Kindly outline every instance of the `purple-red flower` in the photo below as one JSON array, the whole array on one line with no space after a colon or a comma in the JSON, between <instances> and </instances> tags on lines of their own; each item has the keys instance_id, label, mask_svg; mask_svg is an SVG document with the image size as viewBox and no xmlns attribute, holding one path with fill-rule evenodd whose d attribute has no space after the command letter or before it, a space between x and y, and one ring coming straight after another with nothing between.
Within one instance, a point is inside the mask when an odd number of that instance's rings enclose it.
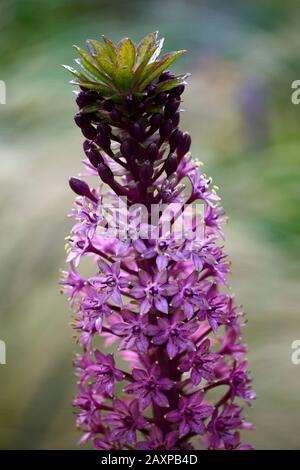
<instances>
[{"instance_id":1,"label":"purple-red flower","mask_svg":"<svg viewBox=\"0 0 300 470\"><path fill-rule=\"evenodd\" d=\"M168 284L168 278L167 271L159 272L153 277L143 270L139 274L139 283L131 289L131 294L141 302L140 311L141 315L148 313L151 308L154 307L159 311L164 313L168 313L169 305L166 297L174 295L177 292L178 288L176 284Z\"/></svg>"},{"instance_id":2,"label":"purple-red flower","mask_svg":"<svg viewBox=\"0 0 300 470\"><path fill-rule=\"evenodd\" d=\"M145 321L145 317L142 317L129 311L124 310L123 317L124 321L114 323L111 327L112 332L122 338L120 342L120 349L135 349L139 352L143 353L147 353L149 346L149 340L146 334L147 330L147 322Z\"/></svg>"},{"instance_id":3,"label":"purple-red flower","mask_svg":"<svg viewBox=\"0 0 300 470\"><path fill-rule=\"evenodd\" d=\"M157 319L157 325L148 325L147 330L148 334L152 337L152 341L154 345L158 346L166 343L166 350L170 359L172 359L179 353L186 350L195 350L195 345L190 336L198 329L198 323L194 320L188 322L184 322L181 313L175 313L171 319L161 317Z\"/></svg>"},{"instance_id":4,"label":"purple-red flower","mask_svg":"<svg viewBox=\"0 0 300 470\"><path fill-rule=\"evenodd\" d=\"M218 415L218 409L215 410L211 420L209 423L207 428L210 434L210 448L215 449L222 448L222 444L227 450L233 449L239 445L239 434L236 430L244 427L247 428L247 423L243 424L243 421L240 415L240 410L238 406L230 404L231 405L225 405L222 411Z\"/></svg>"},{"instance_id":5,"label":"purple-red flower","mask_svg":"<svg viewBox=\"0 0 300 470\"><path fill-rule=\"evenodd\" d=\"M235 367L231 373L229 379L231 398L233 399L237 396L248 400L252 400L256 398L255 392L251 389L250 385L251 381L246 371L247 365L247 361L243 361Z\"/></svg>"},{"instance_id":6,"label":"purple-red flower","mask_svg":"<svg viewBox=\"0 0 300 470\"><path fill-rule=\"evenodd\" d=\"M198 272L193 272L183 280L179 280L178 284L179 288L178 287L179 292L173 297L172 302L172 306L177 307L182 306L187 319L191 319L193 316L196 308L199 308L204 297L204 293L201 285L199 281L199 276Z\"/></svg>"},{"instance_id":7,"label":"purple-red flower","mask_svg":"<svg viewBox=\"0 0 300 470\"><path fill-rule=\"evenodd\" d=\"M227 321L226 313L228 309L228 296L224 295L216 295L215 297L209 298L203 298L199 308L198 314L198 318L202 321L206 319L214 332L216 332L219 326Z\"/></svg>"},{"instance_id":8,"label":"purple-red flower","mask_svg":"<svg viewBox=\"0 0 300 470\"><path fill-rule=\"evenodd\" d=\"M200 344L197 350L189 353L188 354L186 359L182 361L179 367L182 372L186 372L191 371L191 381L195 386L199 385L203 377L208 383L214 379L214 368L217 362L221 356L217 353L213 352L209 352L210 341L207 339Z\"/></svg>"},{"instance_id":9,"label":"purple-red flower","mask_svg":"<svg viewBox=\"0 0 300 470\"><path fill-rule=\"evenodd\" d=\"M165 435L160 428L156 427L157 426L152 426L149 433L149 438L145 441L141 441L137 443L137 449L140 450L178 450L177 444L178 438L178 431L171 431Z\"/></svg>"},{"instance_id":10,"label":"purple-red flower","mask_svg":"<svg viewBox=\"0 0 300 470\"><path fill-rule=\"evenodd\" d=\"M166 417L167 421L178 424L179 437L181 438L191 432L201 435L205 434L206 428L204 422L208 417L212 415L213 407L209 405L203 404L202 405L203 395L197 392L190 396L184 396L180 397L179 401L179 405L178 409L173 410L167 413Z\"/></svg>"},{"instance_id":11,"label":"purple-red flower","mask_svg":"<svg viewBox=\"0 0 300 470\"><path fill-rule=\"evenodd\" d=\"M94 390L99 394L105 393L110 396L113 396L115 381L119 381L123 380L124 376L123 372L116 368L114 358L112 354L105 355L97 349L94 354L95 356L95 362L89 355L81 356L76 363L77 367L82 370L80 377L83 384L93 380L94 386Z\"/></svg>"},{"instance_id":12,"label":"purple-red flower","mask_svg":"<svg viewBox=\"0 0 300 470\"><path fill-rule=\"evenodd\" d=\"M174 386L174 382L170 379L161 377L159 368L155 364L149 371L138 369L134 369L132 372L133 382L128 385L125 389L125 393L134 394L139 397L140 402L143 409L148 407L152 401L162 408L169 407L169 401L164 392L171 390Z\"/></svg>"},{"instance_id":13,"label":"purple-red flower","mask_svg":"<svg viewBox=\"0 0 300 470\"><path fill-rule=\"evenodd\" d=\"M143 416L139 407L139 400L135 399L127 405L123 400L115 400L113 404L113 411L107 414L103 419L105 423L112 427L111 436L112 440L122 441L126 440L129 445L135 445L136 441L136 435L137 431L145 429L147 426L147 420Z\"/></svg>"},{"instance_id":14,"label":"purple-red flower","mask_svg":"<svg viewBox=\"0 0 300 470\"><path fill-rule=\"evenodd\" d=\"M90 281L99 291L99 301L103 303L109 299L112 299L118 306L122 306L123 302L122 303L121 289L127 287L128 281L125 277L121 275L120 266L120 262L115 262L113 265L109 266L109 264L103 260L99 260L98 262L100 270L100 274L97 275L90 279Z\"/></svg>"}]
</instances>

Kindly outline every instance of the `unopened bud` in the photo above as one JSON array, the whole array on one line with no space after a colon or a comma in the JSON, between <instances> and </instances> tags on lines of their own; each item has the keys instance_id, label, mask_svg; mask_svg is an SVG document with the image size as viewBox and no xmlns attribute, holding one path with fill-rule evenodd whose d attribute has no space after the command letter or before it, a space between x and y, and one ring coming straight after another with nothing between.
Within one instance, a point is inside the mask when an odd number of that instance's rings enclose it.
<instances>
[{"instance_id":1,"label":"unopened bud","mask_svg":"<svg viewBox=\"0 0 300 470\"><path fill-rule=\"evenodd\" d=\"M168 71L164 71L159 77L158 82L162 82L168 80L170 80L174 78L174 75L172 74Z\"/></svg>"},{"instance_id":2,"label":"unopened bud","mask_svg":"<svg viewBox=\"0 0 300 470\"><path fill-rule=\"evenodd\" d=\"M98 165L104 161L102 156L98 150L92 148L87 152L87 156L91 164L96 168L98 167Z\"/></svg>"},{"instance_id":3,"label":"unopened bud","mask_svg":"<svg viewBox=\"0 0 300 470\"><path fill-rule=\"evenodd\" d=\"M158 113L156 113L152 115L150 119L150 123L152 130L155 130L159 128L162 122L162 114Z\"/></svg>"},{"instance_id":4,"label":"unopened bud","mask_svg":"<svg viewBox=\"0 0 300 470\"><path fill-rule=\"evenodd\" d=\"M180 159L189 151L191 144L191 138L188 132L185 132L183 135L181 144L178 146L177 151L178 158Z\"/></svg>"},{"instance_id":5,"label":"unopened bud","mask_svg":"<svg viewBox=\"0 0 300 470\"><path fill-rule=\"evenodd\" d=\"M99 132L97 135L95 140L98 145L105 151L110 151L111 142L110 139L107 134L103 134L102 132Z\"/></svg>"},{"instance_id":6,"label":"unopened bud","mask_svg":"<svg viewBox=\"0 0 300 470\"><path fill-rule=\"evenodd\" d=\"M114 176L110 168L104 163L100 163L97 168L98 169L98 173L100 177L103 182L110 185L111 184L114 182Z\"/></svg>"},{"instance_id":7,"label":"unopened bud","mask_svg":"<svg viewBox=\"0 0 300 470\"><path fill-rule=\"evenodd\" d=\"M84 196L95 201L96 201L96 199L91 192L91 191L87 183L77 178L71 177L69 180L69 185L72 190L76 194L80 196Z\"/></svg>"},{"instance_id":8,"label":"unopened bud","mask_svg":"<svg viewBox=\"0 0 300 470\"><path fill-rule=\"evenodd\" d=\"M114 104L112 100L107 99L107 100L104 101L103 108L104 110L109 112L113 110L114 108Z\"/></svg>"},{"instance_id":9,"label":"unopened bud","mask_svg":"<svg viewBox=\"0 0 300 470\"><path fill-rule=\"evenodd\" d=\"M164 104L166 102L167 98L167 94L163 92L161 93L160 93L156 96L155 101L156 104Z\"/></svg>"},{"instance_id":10,"label":"unopened bud","mask_svg":"<svg viewBox=\"0 0 300 470\"><path fill-rule=\"evenodd\" d=\"M131 127L131 133L132 137L138 141L142 140L144 134L143 127L140 125L142 124L135 122Z\"/></svg>"},{"instance_id":11,"label":"unopened bud","mask_svg":"<svg viewBox=\"0 0 300 470\"><path fill-rule=\"evenodd\" d=\"M152 96L154 94L156 87L157 86L153 84L149 84L151 85L148 85L147 90L147 94L148 96Z\"/></svg>"},{"instance_id":12,"label":"unopened bud","mask_svg":"<svg viewBox=\"0 0 300 470\"><path fill-rule=\"evenodd\" d=\"M184 91L185 87L182 83L181 85L179 85L171 90L169 94L170 97L179 97Z\"/></svg>"},{"instance_id":13,"label":"unopened bud","mask_svg":"<svg viewBox=\"0 0 300 470\"><path fill-rule=\"evenodd\" d=\"M147 182L151 177L153 173L153 167L150 161L146 160L141 166L139 170L139 177L142 182Z\"/></svg>"},{"instance_id":14,"label":"unopened bud","mask_svg":"<svg viewBox=\"0 0 300 470\"><path fill-rule=\"evenodd\" d=\"M97 127L97 132L101 132L99 133L109 135L111 134L111 127L106 122L102 121L100 121Z\"/></svg>"},{"instance_id":15,"label":"unopened bud","mask_svg":"<svg viewBox=\"0 0 300 470\"><path fill-rule=\"evenodd\" d=\"M173 152L177 146L181 144L183 136L183 134L181 130L177 129L175 129L171 135L169 139L170 151L171 152Z\"/></svg>"},{"instance_id":16,"label":"unopened bud","mask_svg":"<svg viewBox=\"0 0 300 470\"><path fill-rule=\"evenodd\" d=\"M82 133L86 138L90 140L94 140L96 136L97 131L96 130L91 124L85 116L84 116L80 113L78 113L74 118L75 123L81 128Z\"/></svg>"},{"instance_id":17,"label":"unopened bud","mask_svg":"<svg viewBox=\"0 0 300 470\"><path fill-rule=\"evenodd\" d=\"M166 161L165 166L165 170L168 177L177 170L178 164L177 156L175 154L171 154Z\"/></svg>"},{"instance_id":18,"label":"unopened bud","mask_svg":"<svg viewBox=\"0 0 300 470\"><path fill-rule=\"evenodd\" d=\"M153 142L154 143L149 144L148 148L147 146L146 154L148 158L151 162L154 162L156 159L158 155L158 148L157 144Z\"/></svg>"},{"instance_id":19,"label":"unopened bud","mask_svg":"<svg viewBox=\"0 0 300 470\"><path fill-rule=\"evenodd\" d=\"M162 139L166 139L171 134L173 127L173 123L171 119L167 119L163 125L160 128L159 132Z\"/></svg>"},{"instance_id":20,"label":"unopened bud","mask_svg":"<svg viewBox=\"0 0 300 470\"><path fill-rule=\"evenodd\" d=\"M180 114L181 113L177 112L172 116L171 117L173 125L173 128L176 128L178 126L180 119Z\"/></svg>"},{"instance_id":21,"label":"unopened bud","mask_svg":"<svg viewBox=\"0 0 300 470\"><path fill-rule=\"evenodd\" d=\"M176 99L171 99L173 100L170 100L166 103L164 111L166 116L171 117L175 114L180 105L180 100Z\"/></svg>"},{"instance_id":22,"label":"unopened bud","mask_svg":"<svg viewBox=\"0 0 300 470\"><path fill-rule=\"evenodd\" d=\"M110 117L112 120L112 121L116 122L120 121L122 116L120 111L116 109L113 109L110 113Z\"/></svg>"},{"instance_id":23,"label":"unopened bud","mask_svg":"<svg viewBox=\"0 0 300 470\"><path fill-rule=\"evenodd\" d=\"M131 158L133 154L133 146L130 140L127 139L122 142L120 146L120 151L122 155L126 160L131 159Z\"/></svg>"},{"instance_id":24,"label":"unopened bud","mask_svg":"<svg viewBox=\"0 0 300 470\"><path fill-rule=\"evenodd\" d=\"M100 99L100 95L97 92L93 91L82 91L77 95L76 102L80 109L81 109L88 105L92 104L98 99Z\"/></svg>"}]
</instances>

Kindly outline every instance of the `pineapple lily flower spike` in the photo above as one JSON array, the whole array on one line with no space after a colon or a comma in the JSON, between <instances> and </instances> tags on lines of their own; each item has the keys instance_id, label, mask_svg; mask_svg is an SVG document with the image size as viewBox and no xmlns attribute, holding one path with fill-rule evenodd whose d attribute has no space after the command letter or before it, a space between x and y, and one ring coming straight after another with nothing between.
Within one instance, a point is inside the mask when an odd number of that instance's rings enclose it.
<instances>
[{"instance_id":1,"label":"pineapple lily flower spike","mask_svg":"<svg viewBox=\"0 0 300 470\"><path fill-rule=\"evenodd\" d=\"M187 76L175 75L166 69L185 51L172 52L160 57L163 40L159 40L156 33L150 33L136 46L128 37L116 45L103 35L103 41L87 40L88 53L76 46L80 56L76 61L80 70L65 66L74 76L72 83L80 87L76 100L79 110L74 119L86 140L83 144L85 176L94 181L91 185L79 178L70 178L69 185L77 196L70 216L76 220L66 244L69 271L62 273L61 284L74 311L73 325L82 351L75 359L78 393L74 403L78 428L84 433L80 443L91 441L96 449L188 450L193 449L252 449L240 441L240 430L253 428L242 415L243 406L255 398L247 372L246 349L240 334L244 316L228 288L227 280L230 265L222 248L222 225L225 220L219 197L211 181L192 159L189 152L191 141L190 135L179 128L181 99ZM153 206L189 208L196 203L203 209L189 216L191 229L188 235L176 232L180 212L172 213L167 230L160 212L155 224L149 216ZM87 256L93 273L85 278L79 271L80 261ZM111 234L108 212L120 215L114 227L119 229ZM125 223L121 213L125 199L128 208ZM146 218L140 219L141 207L146 208Z\"/></svg>"}]
</instances>

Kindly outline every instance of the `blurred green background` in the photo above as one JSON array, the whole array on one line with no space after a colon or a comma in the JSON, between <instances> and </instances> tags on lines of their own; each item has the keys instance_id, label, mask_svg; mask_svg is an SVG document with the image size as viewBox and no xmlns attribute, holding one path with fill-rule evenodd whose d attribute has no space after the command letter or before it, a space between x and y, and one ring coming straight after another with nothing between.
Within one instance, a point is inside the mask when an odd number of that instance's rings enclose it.
<instances>
[{"instance_id":1,"label":"blurred green background","mask_svg":"<svg viewBox=\"0 0 300 470\"><path fill-rule=\"evenodd\" d=\"M74 0L0 0L0 77L7 85L7 105L0 105L1 196L0 291L1 300L0 337L7 344L7 365L0 365L0 449L75 449L79 435L75 429L71 403L76 386L71 363L75 348L69 323L70 317L65 298L60 295L57 283L60 267L64 267L64 237L71 228L66 216L74 198L67 186L68 176L81 170L82 137L72 121L76 109L68 74L60 67L61 62L71 64L74 57L72 43L83 44L85 39L105 34L116 40L127 34L136 41L149 31L158 30L166 39L165 49L187 49L188 53L177 66L179 72L192 71L184 103L183 128L193 134L193 157L205 162L205 170L219 187L225 208L230 220L226 228L227 250L233 262L232 287L247 311L249 322L243 333L249 344L249 360L258 399L247 413L258 429L247 433L247 440L260 449L300 449L300 366L291 365L291 341L300 338L299 302L300 192L300 106L291 104L291 82L300 78L300 5L298 1L254 0L248 1L138 0Z\"/></svg>"}]
</instances>

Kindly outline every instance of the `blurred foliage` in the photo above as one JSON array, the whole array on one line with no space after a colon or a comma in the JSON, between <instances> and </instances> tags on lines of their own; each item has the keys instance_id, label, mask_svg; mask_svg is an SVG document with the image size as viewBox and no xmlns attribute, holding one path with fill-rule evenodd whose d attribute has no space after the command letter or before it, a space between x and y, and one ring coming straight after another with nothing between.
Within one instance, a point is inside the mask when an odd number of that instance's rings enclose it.
<instances>
[{"instance_id":1,"label":"blurred foliage","mask_svg":"<svg viewBox=\"0 0 300 470\"><path fill-rule=\"evenodd\" d=\"M0 105L1 198L0 289L1 298L0 337L7 343L7 366L1 366L0 448L74 448L79 437L74 427L71 404L76 385L71 364L74 347L65 298L60 297L57 283L59 266L64 266L63 238L68 232L71 223L65 218L73 199L66 185L68 176L81 170L81 137L71 118L76 109L68 81L69 77L59 64L71 63L75 55L71 47L74 43L84 45L84 39L106 34L117 41L126 34L137 41L145 34L158 29L166 39L165 51L187 48L188 52L176 65L178 72L192 71L184 103L183 127L192 132L194 157L205 162L205 170L219 186L225 209L230 217L226 245L233 262L232 286L249 313L249 324L245 330L250 352L250 365L258 398L248 415L258 428L246 437L259 448L299 448L300 423L298 408L300 380L299 370L290 363L290 344L300 333L298 314L300 273L297 260L300 246L300 140L299 135L300 107L291 104L291 81L300 78L299 36L300 5L296 0L208 1L186 0L144 1L72 0L2 0L0 4L0 79L7 83L7 105Z\"/></svg>"}]
</instances>

